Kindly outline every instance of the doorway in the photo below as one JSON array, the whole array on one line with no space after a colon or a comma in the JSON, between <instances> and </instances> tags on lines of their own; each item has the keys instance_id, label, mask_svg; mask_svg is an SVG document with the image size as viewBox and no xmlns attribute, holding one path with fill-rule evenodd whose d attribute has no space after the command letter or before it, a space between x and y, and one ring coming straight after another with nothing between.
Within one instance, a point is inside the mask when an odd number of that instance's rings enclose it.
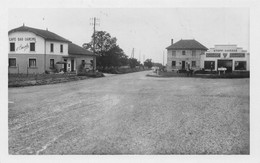
<instances>
[{"instance_id":1,"label":"doorway","mask_svg":"<svg viewBox=\"0 0 260 163\"><path fill-rule=\"evenodd\" d=\"M218 60L218 68L223 67L227 68L226 72L232 72L232 60Z\"/></svg>"},{"instance_id":2,"label":"doorway","mask_svg":"<svg viewBox=\"0 0 260 163\"><path fill-rule=\"evenodd\" d=\"M64 61L65 62L64 64L64 72L67 72L67 65L67 59L64 59Z\"/></svg>"},{"instance_id":3,"label":"doorway","mask_svg":"<svg viewBox=\"0 0 260 163\"><path fill-rule=\"evenodd\" d=\"M74 60L71 60L71 70L73 73L74 69Z\"/></svg>"},{"instance_id":4,"label":"doorway","mask_svg":"<svg viewBox=\"0 0 260 163\"><path fill-rule=\"evenodd\" d=\"M182 61L182 69L185 69L185 61Z\"/></svg>"}]
</instances>

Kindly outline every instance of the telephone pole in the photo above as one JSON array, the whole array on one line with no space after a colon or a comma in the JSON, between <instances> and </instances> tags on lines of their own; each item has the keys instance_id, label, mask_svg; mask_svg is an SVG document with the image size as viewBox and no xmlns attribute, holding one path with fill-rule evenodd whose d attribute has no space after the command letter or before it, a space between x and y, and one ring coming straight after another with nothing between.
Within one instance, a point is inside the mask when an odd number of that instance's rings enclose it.
<instances>
[{"instance_id":1,"label":"telephone pole","mask_svg":"<svg viewBox=\"0 0 260 163\"><path fill-rule=\"evenodd\" d=\"M134 58L134 48L132 49L131 58Z\"/></svg>"},{"instance_id":2,"label":"telephone pole","mask_svg":"<svg viewBox=\"0 0 260 163\"><path fill-rule=\"evenodd\" d=\"M91 23L89 24L93 25L93 38L94 36L93 41L93 54L94 52L92 65L93 67L93 73L95 71L96 67L96 62L95 58L96 54L95 56L96 52L96 25L100 25L96 22L100 20L99 19L98 20L95 16L94 18L91 18Z\"/></svg>"},{"instance_id":3,"label":"telephone pole","mask_svg":"<svg viewBox=\"0 0 260 163\"><path fill-rule=\"evenodd\" d=\"M164 49L163 51L163 67L164 65Z\"/></svg>"}]
</instances>

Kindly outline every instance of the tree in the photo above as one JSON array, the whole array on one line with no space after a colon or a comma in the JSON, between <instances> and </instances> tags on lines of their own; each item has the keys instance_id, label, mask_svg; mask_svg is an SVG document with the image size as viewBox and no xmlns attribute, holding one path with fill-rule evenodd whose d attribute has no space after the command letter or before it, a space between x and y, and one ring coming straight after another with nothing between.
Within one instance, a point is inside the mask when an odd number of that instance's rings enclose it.
<instances>
[{"instance_id":1,"label":"tree","mask_svg":"<svg viewBox=\"0 0 260 163\"><path fill-rule=\"evenodd\" d=\"M116 43L117 39L115 37L111 37L111 35L105 31L96 31L95 34L92 35L92 39L91 42L83 44L83 48L85 48L94 51L94 37L95 39L95 51L99 56L103 56L104 55L111 49L116 46Z\"/></svg>"},{"instance_id":2,"label":"tree","mask_svg":"<svg viewBox=\"0 0 260 163\"><path fill-rule=\"evenodd\" d=\"M106 68L117 67L124 65L127 65L127 57L124 53L124 52L116 43L117 39L115 37L111 37L111 35L105 31L97 31L96 33L92 35L92 39L89 43L85 43L83 44L83 48L84 48L94 51L94 37L96 46L95 51L97 55L97 66L102 68L102 70L105 70Z\"/></svg>"},{"instance_id":3,"label":"tree","mask_svg":"<svg viewBox=\"0 0 260 163\"><path fill-rule=\"evenodd\" d=\"M135 67L140 65L140 64L139 60L138 62L136 58L130 58L128 59L130 68L135 68Z\"/></svg>"},{"instance_id":4,"label":"tree","mask_svg":"<svg viewBox=\"0 0 260 163\"><path fill-rule=\"evenodd\" d=\"M152 59L146 59L146 61L144 61L144 66L150 68L153 66Z\"/></svg>"},{"instance_id":5,"label":"tree","mask_svg":"<svg viewBox=\"0 0 260 163\"><path fill-rule=\"evenodd\" d=\"M164 66L160 63L153 63L153 66L156 67L162 68Z\"/></svg>"}]
</instances>

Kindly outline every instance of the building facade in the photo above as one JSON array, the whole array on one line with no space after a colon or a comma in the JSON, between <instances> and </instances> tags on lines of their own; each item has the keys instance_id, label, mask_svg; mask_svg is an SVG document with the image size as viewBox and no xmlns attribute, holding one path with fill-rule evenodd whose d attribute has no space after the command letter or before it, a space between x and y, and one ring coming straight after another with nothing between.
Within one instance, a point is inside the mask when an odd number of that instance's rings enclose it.
<instances>
[{"instance_id":1,"label":"building facade","mask_svg":"<svg viewBox=\"0 0 260 163\"><path fill-rule=\"evenodd\" d=\"M29 27L25 26L23 26L13 29L8 32L9 42L9 52L8 56L9 62L8 73L44 73L47 71L52 71L55 69L59 71L77 71L77 65L75 61L77 59L72 50L69 54L69 48L72 42L56 34L47 30L43 30ZM85 53L78 58L86 58L83 60L91 60L87 58L91 58L95 64L95 57L92 52L86 50L80 47L82 52L85 50ZM75 60L70 58L76 58Z\"/></svg>"},{"instance_id":2,"label":"building facade","mask_svg":"<svg viewBox=\"0 0 260 163\"><path fill-rule=\"evenodd\" d=\"M202 61L201 63L201 67L202 67L207 71L212 71L210 70L217 71L219 67L220 68L221 68L225 67L227 72L238 71L249 71L249 53L236 45L215 45L215 47L214 48L210 48L205 54L201 56Z\"/></svg>"},{"instance_id":3,"label":"building facade","mask_svg":"<svg viewBox=\"0 0 260 163\"><path fill-rule=\"evenodd\" d=\"M193 39L194 40L181 40L175 43L174 44L172 39L171 44L170 46L166 48L167 50L167 66L166 64L167 71L171 71L184 70L188 68L188 67L194 70L197 70L201 68L201 55L205 53L207 49L206 47L197 41Z\"/></svg>"}]
</instances>

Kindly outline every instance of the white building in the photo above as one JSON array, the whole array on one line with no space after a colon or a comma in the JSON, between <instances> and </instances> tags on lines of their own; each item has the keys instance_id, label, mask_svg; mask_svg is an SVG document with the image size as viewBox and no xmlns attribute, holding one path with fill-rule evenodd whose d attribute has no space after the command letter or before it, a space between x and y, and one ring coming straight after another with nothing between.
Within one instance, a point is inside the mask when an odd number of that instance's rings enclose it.
<instances>
[{"instance_id":1,"label":"white building","mask_svg":"<svg viewBox=\"0 0 260 163\"><path fill-rule=\"evenodd\" d=\"M197 41L193 39L191 40L180 40L175 43L174 44L172 39L171 41L171 45L166 48L167 50L167 71L171 71L184 70L188 68L189 67L194 70L198 70L201 69L201 55L203 55L208 49L203 45Z\"/></svg>"},{"instance_id":2,"label":"white building","mask_svg":"<svg viewBox=\"0 0 260 163\"><path fill-rule=\"evenodd\" d=\"M29 27L23 25L23 26L13 29L8 32L9 42L9 52L8 56L9 60L9 64L8 73L44 73L47 71L52 71L55 69L66 71L76 71L78 66L84 61L88 65L93 65L95 69L96 57L93 53L74 44L70 41L54 33L47 30L43 30Z\"/></svg>"},{"instance_id":3,"label":"white building","mask_svg":"<svg viewBox=\"0 0 260 163\"><path fill-rule=\"evenodd\" d=\"M249 53L236 45L215 45L215 47L214 48L210 48L205 54L201 55L201 61L202 59L201 65L206 71L210 71L211 70L216 71L219 69L217 68L225 67L229 72L236 71L248 71L250 70L249 65Z\"/></svg>"}]
</instances>

